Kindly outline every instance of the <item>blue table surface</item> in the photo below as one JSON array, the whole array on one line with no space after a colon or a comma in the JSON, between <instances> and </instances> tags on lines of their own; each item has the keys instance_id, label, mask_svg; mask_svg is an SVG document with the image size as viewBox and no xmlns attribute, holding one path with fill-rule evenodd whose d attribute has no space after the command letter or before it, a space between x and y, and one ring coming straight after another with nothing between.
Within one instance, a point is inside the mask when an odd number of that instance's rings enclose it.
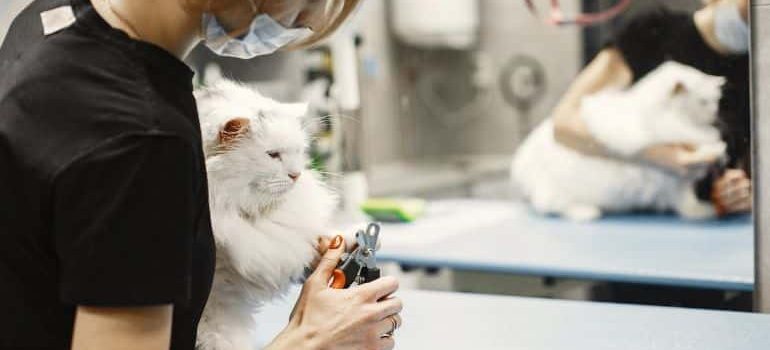
<instances>
[{"instance_id":1,"label":"blue table surface","mask_svg":"<svg viewBox=\"0 0 770 350\"><path fill-rule=\"evenodd\" d=\"M505 349L548 350L565 349L608 350L612 349L635 350L753 350L770 348L770 315L716 311L582 302L528 298L417 291L400 291L399 295L404 301L404 326L396 333L397 349L473 349L486 350ZM267 344L284 326L298 291L294 290L288 299L267 306L257 317L259 324L257 332L261 345Z\"/></svg>"},{"instance_id":2,"label":"blue table surface","mask_svg":"<svg viewBox=\"0 0 770 350\"><path fill-rule=\"evenodd\" d=\"M753 290L753 228L750 216L700 222L688 222L671 215L642 214L610 216L591 223L577 223L554 217L546 217L535 214L523 204L501 201L465 200L445 200L431 203L426 216L412 224L385 224L381 235L382 248L378 255L379 260L419 266L444 267L467 270L608 281L745 291Z\"/></svg>"}]
</instances>

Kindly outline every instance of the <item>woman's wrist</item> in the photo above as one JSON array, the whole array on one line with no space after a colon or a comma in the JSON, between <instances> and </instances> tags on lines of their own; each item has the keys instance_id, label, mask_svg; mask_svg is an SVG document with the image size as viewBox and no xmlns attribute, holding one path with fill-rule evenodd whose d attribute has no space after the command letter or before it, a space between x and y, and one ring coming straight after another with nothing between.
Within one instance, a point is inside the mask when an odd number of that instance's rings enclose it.
<instances>
[{"instance_id":1,"label":"woman's wrist","mask_svg":"<svg viewBox=\"0 0 770 350\"><path fill-rule=\"evenodd\" d=\"M280 333L269 345L265 347L265 350L289 350L298 349L319 350L324 348L321 333L317 331L306 329L308 327L303 327L292 325L290 325Z\"/></svg>"}]
</instances>

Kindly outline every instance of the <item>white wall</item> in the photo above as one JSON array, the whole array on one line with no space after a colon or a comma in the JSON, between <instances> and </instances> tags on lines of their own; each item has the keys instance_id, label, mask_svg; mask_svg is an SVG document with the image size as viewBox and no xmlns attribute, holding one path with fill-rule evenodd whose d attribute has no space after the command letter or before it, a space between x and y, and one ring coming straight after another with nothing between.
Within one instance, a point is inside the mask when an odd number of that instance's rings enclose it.
<instances>
[{"instance_id":1,"label":"white wall","mask_svg":"<svg viewBox=\"0 0 770 350\"><path fill-rule=\"evenodd\" d=\"M32 0L0 0L0 42L2 42L4 38L9 26L15 16L28 4L32 2Z\"/></svg>"}]
</instances>

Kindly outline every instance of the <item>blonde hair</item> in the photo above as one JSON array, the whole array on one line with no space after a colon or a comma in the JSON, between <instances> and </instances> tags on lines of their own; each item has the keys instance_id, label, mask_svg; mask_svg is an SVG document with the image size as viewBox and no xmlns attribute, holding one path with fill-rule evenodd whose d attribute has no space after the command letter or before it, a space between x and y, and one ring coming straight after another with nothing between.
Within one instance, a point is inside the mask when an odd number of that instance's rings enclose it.
<instances>
[{"instance_id":1,"label":"blonde hair","mask_svg":"<svg viewBox=\"0 0 770 350\"><path fill-rule=\"evenodd\" d=\"M355 10L360 2L360 0L329 0L324 16L323 24L318 28L314 28L314 34L302 41L290 45L285 49L289 50L306 48L314 45L327 38L339 28Z\"/></svg>"}]
</instances>

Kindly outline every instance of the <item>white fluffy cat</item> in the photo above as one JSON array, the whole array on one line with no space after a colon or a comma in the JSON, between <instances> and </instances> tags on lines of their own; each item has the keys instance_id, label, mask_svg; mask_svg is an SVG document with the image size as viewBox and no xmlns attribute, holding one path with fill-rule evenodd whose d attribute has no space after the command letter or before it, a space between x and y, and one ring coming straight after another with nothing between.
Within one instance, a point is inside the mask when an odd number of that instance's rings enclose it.
<instances>
[{"instance_id":1,"label":"white fluffy cat","mask_svg":"<svg viewBox=\"0 0 770 350\"><path fill-rule=\"evenodd\" d=\"M197 348L203 350L254 349L253 333L256 327L253 316L262 304L285 292L292 281L302 277L305 270L316 257L319 235L328 232L328 221L337 204L336 198L314 172L306 169L307 160L305 152L308 136L302 127L301 118L306 112L306 105L279 103L261 95L252 88L221 79L208 88L196 91L208 173L211 213L217 251L216 268L212 290L198 329Z\"/></svg>"},{"instance_id":2,"label":"white fluffy cat","mask_svg":"<svg viewBox=\"0 0 770 350\"><path fill-rule=\"evenodd\" d=\"M656 167L585 155L559 144L554 138L553 120L547 119L525 141L515 155L512 168L513 181L537 211L546 214L557 214L574 220L585 221L599 218L603 212L617 212L637 210L675 211L683 217L693 219L708 218L716 213L710 204L699 202L694 193L695 179L681 177ZM724 78L707 75L693 68L674 62L666 62L627 90L607 90L584 98L581 104L580 115L592 136L616 155L630 158L649 146L661 144L684 143L695 145L698 150L719 158L724 157L726 148L715 125Z\"/></svg>"}]
</instances>

